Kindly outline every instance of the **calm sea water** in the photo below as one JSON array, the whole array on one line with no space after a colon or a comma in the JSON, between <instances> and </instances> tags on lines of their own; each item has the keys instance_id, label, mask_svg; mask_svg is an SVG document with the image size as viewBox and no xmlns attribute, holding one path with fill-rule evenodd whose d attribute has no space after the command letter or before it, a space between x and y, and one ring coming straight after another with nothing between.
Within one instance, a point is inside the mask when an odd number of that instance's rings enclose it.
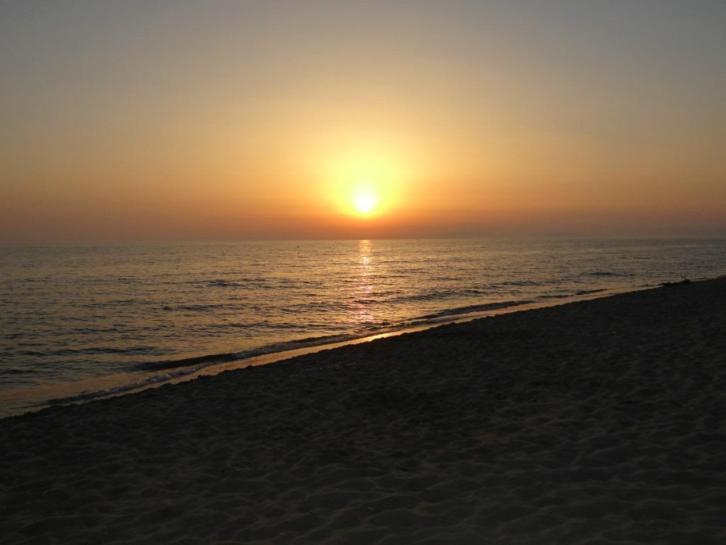
<instances>
[{"instance_id":1,"label":"calm sea water","mask_svg":"<svg viewBox=\"0 0 726 545\"><path fill-rule=\"evenodd\" d=\"M513 240L417 240L401 241L256 242L117 246L0 247L0 414L22 411L17 391L40 385L71 383L109 374L128 374L130 383L151 369L180 372L226 358L239 357L436 321L499 306L526 302L556 301L560 298L655 285L685 277L696 279L726 274L726 240L531 241Z\"/></svg>"}]
</instances>

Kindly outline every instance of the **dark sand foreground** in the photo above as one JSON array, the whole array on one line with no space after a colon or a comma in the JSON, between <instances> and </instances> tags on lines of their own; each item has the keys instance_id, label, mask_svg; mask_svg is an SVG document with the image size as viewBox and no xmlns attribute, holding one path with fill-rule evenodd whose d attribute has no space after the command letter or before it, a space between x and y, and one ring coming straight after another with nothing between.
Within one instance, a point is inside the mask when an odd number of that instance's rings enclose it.
<instances>
[{"instance_id":1,"label":"dark sand foreground","mask_svg":"<svg viewBox=\"0 0 726 545\"><path fill-rule=\"evenodd\" d=\"M321 353L266 367L252 368L129 396L0 421L0 543L125 544L199 543L293 544L666 544L705 545L726 543L726 278L480 320Z\"/></svg>"}]
</instances>

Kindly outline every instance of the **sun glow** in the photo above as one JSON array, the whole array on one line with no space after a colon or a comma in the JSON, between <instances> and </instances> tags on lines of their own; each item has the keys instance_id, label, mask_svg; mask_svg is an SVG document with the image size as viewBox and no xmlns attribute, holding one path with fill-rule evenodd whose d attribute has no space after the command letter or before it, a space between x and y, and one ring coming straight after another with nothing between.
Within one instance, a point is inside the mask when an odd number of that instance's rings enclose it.
<instances>
[{"instance_id":1,"label":"sun glow","mask_svg":"<svg viewBox=\"0 0 726 545\"><path fill-rule=\"evenodd\" d=\"M331 145L314 154L326 158L320 164L319 171L321 196L327 201L334 212L350 219L378 224L386 217L389 222L393 213L397 211L405 199L405 188L412 178L405 153L396 153L369 146L358 145L354 151L344 150Z\"/></svg>"},{"instance_id":2,"label":"sun glow","mask_svg":"<svg viewBox=\"0 0 726 545\"><path fill-rule=\"evenodd\" d=\"M369 215L376 211L379 203L379 197L375 189L368 187L357 187L352 194L352 201L355 211L362 215Z\"/></svg>"}]
</instances>

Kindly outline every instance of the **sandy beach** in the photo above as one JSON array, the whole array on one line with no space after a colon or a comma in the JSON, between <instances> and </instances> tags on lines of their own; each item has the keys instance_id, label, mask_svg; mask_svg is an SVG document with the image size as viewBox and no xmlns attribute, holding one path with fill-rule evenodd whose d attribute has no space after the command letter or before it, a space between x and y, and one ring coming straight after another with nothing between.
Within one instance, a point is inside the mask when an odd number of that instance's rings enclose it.
<instances>
[{"instance_id":1,"label":"sandy beach","mask_svg":"<svg viewBox=\"0 0 726 545\"><path fill-rule=\"evenodd\" d=\"M322 352L267 366L250 368L117 398L0 420L0 542L10 544L314 544L407 545L506 544L607 545L661 544L704 545L726 543L726 278L493 317Z\"/></svg>"}]
</instances>

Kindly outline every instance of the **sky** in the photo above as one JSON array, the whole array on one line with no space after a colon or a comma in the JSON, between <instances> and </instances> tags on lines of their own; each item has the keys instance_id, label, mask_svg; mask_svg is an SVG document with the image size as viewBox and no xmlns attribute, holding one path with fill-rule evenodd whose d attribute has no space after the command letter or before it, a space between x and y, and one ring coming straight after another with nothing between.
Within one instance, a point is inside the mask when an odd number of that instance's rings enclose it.
<instances>
[{"instance_id":1,"label":"sky","mask_svg":"<svg viewBox=\"0 0 726 545\"><path fill-rule=\"evenodd\" d=\"M726 6L722 0L464 1L162 1L86 2L0 1L0 242L68 242L274 238L378 238L511 235L544 236L718 236L726 234Z\"/></svg>"}]
</instances>

